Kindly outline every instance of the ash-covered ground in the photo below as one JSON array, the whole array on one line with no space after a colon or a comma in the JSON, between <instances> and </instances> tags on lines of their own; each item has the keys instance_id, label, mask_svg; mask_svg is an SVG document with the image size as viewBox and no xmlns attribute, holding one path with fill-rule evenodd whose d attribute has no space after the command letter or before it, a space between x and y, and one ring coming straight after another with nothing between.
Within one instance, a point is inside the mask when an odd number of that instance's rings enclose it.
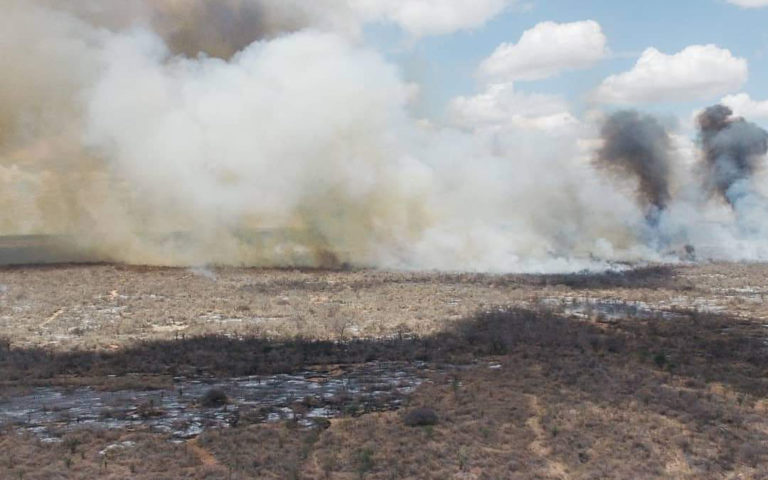
<instances>
[{"instance_id":1,"label":"ash-covered ground","mask_svg":"<svg viewBox=\"0 0 768 480\"><path fill-rule=\"evenodd\" d=\"M621 272L557 275L504 275L228 268L182 269L105 265L8 266L0 271L0 439L2 478L442 478L687 478L766 478L768 455L768 266L756 264L712 264L645 267ZM434 410L437 423L412 427L409 414L421 406Z\"/></svg>"}]
</instances>

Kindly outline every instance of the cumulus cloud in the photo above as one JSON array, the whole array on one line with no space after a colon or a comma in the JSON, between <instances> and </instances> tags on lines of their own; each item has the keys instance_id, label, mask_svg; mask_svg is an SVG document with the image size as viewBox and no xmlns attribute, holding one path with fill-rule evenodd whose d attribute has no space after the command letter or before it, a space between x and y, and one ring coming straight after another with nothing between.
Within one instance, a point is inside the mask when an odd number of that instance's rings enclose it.
<instances>
[{"instance_id":1,"label":"cumulus cloud","mask_svg":"<svg viewBox=\"0 0 768 480\"><path fill-rule=\"evenodd\" d=\"M768 118L768 101L760 101L752 99L747 93L740 93L733 95L728 95L723 98L720 103L730 107L737 116L760 118Z\"/></svg>"},{"instance_id":2,"label":"cumulus cloud","mask_svg":"<svg viewBox=\"0 0 768 480\"><path fill-rule=\"evenodd\" d=\"M536 80L553 76L567 70L586 68L604 58L607 52L606 39L599 24L591 20L567 23L543 22L524 32L517 44L503 43L481 64L480 73L483 77L493 80Z\"/></svg>"},{"instance_id":3,"label":"cumulus cloud","mask_svg":"<svg viewBox=\"0 0 768 480\"><path fill-rule=\"evenodd\" d=\"M483 92L473 96L461 96L453 100L450 107L451 116L456 123L466 128L509 127L528 128L546 130L550 130L574 124L578 121L568 111L568 105L562 97L556 95L540 94L530 94L517 91L512 83L492 84Z\"/></svg>"},{"instance_id":4,"label":"cumulus cloud","mask_svg":"<svg viewBox=\"0 0 768 480\"><path fill-rule=\"evenodd\" d=\"M768 6L768 0L726 0L730 3L744 8L757 8L764 7Z\"/></svg>"},{"instance_id":5,"label":"cumulus cloud","mask_svg":"<svg viewBox=\"0 0 768 480\"><path fill-rule=\"evenodd\" d=\"M739 87L748 79L748 65L745 59L736 57L728 50L710 44L690 46L675 54L669 55L651 47L644 51L633 68L629 71L606 78L598 88L596 94L597 99L605 103L624 104L667 101L707 99Z\"/></svg>"},{"instance_id":6,"label":"cumulus cloud","mask_svg":"<svg viewBox=\"0 0 768 480\"><path fill-rule=\"evenodd\" d=\"M446 34L461 30L480 27L492 18L504 11L515 0L481 0L470 2L462 0L352 0L351 4L353 9L360 13L367 20L384 20L393 22L411 34L419 36Z\"/></svg>"}]
</instances>

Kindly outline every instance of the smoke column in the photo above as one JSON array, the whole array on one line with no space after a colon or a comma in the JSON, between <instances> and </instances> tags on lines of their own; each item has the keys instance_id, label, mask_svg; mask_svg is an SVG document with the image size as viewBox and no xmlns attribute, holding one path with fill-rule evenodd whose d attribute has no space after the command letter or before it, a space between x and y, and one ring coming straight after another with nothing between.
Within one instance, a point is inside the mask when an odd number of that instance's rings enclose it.
<instances>
[{"instance_id":1,"label":"smoke column","mask_svg":"<svg viewBox=\"0 0 768 480\"><path fill-rule=\"evenodd\" d=\"M227 59L255 41L275 38L280 35L298 31L308 27L342 32L353 36L358 33L359 26L356 22L354 10L340 0L317 0L310 2L299 0L284 0L277 2L270 0L133 0L125 2L105 2L97 0L28 0L27 2L72 16L87 24L119 31L138 26L144 26L160 36L173 54L179 54L194 58L201 55Z\"/></svg>"},{"instance_id":2,"label":"smoke column","mask_svg":"<svg viewBox=\"0 0 768 480\"><path fill-rule=\"evenodd\" d=\"M654 117L633 111L619 111L609 116L601 130L601 137L604 143L598 154L598 164L604 166L614 175L634 177L638 186L638 195L647 213L649 220L653 223L658 213L666 208L670 198L669 184L670 168L670 138L668 132Z\"/></svg>"},{"instance_id":3,"label":"smoke column","mask_svg":"<svg viewBox=\"0 0 768 480\"><path fill-rule=\"evenodd\" d=\"M740 198L744 196L749 186L745 184L751 179L768 150L768 133L758 126L739 117L733 117L732 109L723 105L716 105L707 108L698 117L698 122L705 166L706 178L709 187L735 208Z\"/></svg>"}]
</instances>

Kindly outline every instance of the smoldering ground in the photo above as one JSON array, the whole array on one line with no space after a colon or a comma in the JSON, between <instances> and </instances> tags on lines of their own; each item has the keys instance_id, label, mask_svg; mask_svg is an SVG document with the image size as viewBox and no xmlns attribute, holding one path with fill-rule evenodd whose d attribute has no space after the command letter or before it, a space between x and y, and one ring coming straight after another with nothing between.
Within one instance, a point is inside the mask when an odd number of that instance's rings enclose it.
<instances>
[{"instance_id":1,"label":"smoldering ground","mask_svg":"<svg viewBox=\"0 0 768 480\"><path fill-rule=\"evenodd\" d=\"M674 197L664 165L677 159L666 156L665 138L644 116L638 118L640 140L622 133L615 139L639 145L641 155L623 161L623 171L639 181L640 202L584 159L594 155L583 147L595 135L588 121L556 133L523 125L495 131L483 128L458 128L424 120L414 113L418 93L434 86L413 84L358 35L368 12L357 7L366 2L269 2L261 0L130 2L1 0L4 14L0 20L0 52L11 67L0 78L0 231L4 235L62 235L80 246L90 257L124 262L171 265L209 264L363 266L416 269L553 271L604 268L612 263L668 259L666 250L646 241L648 209L665 210L658 229L674 229L688 237L712 237L700 217L687 214L698 205ZM763 242L725 224L715 241L714 257L762 259ZM749 242L752 248L729 249L734 237ZM602 153L616 153L609 141Z\"/></svg>"}]
</instances>

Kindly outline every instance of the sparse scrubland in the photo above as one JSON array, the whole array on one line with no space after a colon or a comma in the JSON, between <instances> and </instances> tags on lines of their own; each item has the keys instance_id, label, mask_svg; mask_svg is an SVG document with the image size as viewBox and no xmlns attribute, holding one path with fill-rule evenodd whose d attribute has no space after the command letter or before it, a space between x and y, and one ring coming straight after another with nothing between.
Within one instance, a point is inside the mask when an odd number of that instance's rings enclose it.
<instances>
[{"instance_id":1,"label":"sparse scrubland","mask_svg":"<svg viewBox=\"0 0 768 480\"><path fill-rule=\"evenodd\" d=\"M768 331L766 327L768 282L764 265L712 264L692 266L655 266L618 273L559 275L503 275L226 269L206 271L106 265L8 268L1 271L0 405L45 385L66 391L86 387L104 391L155 390L172 392L180 378L205 380L319 370L325 382L355 365L395 362L424 365L421 384L397 402L379 408L373 402L357 405L342 402L331 419L310 417L318 398L289 399L290 415L271 419L224 392L210 389L195 408L217 408L229 414L228 421L181 440L140 421L127 428L106 429L59 420L45 437L21 420L4 423L0 437L0 478L39 479L119 478L282 479L596 479L601 478L768 479ZM153 405L141 405L144 418L163 414Z\"/></svg>"}]
</instances>

